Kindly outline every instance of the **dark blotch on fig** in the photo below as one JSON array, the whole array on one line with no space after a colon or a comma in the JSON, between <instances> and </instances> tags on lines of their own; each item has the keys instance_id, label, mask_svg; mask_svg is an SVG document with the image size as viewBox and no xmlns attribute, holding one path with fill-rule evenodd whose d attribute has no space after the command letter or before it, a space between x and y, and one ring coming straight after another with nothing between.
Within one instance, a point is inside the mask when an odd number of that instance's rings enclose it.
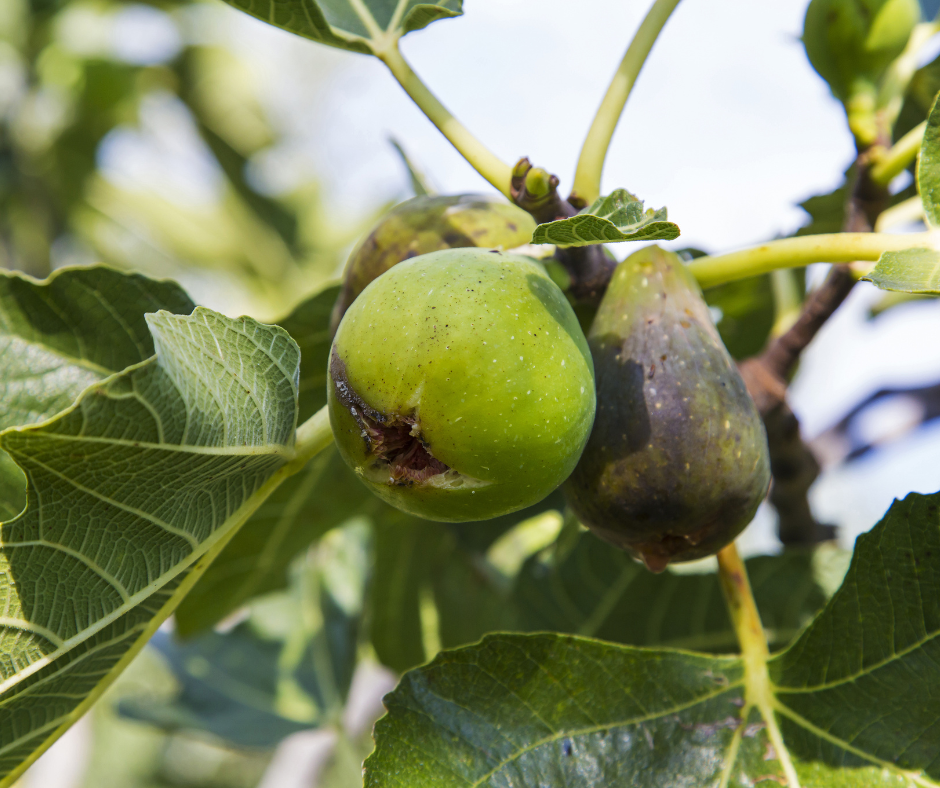
<instances>
[{"instance_id":1,"label":"dark blotch on fig","mask_svg":"<svg viewBox=\"0 0 940 788\"><path fill-rule=\"evenodd\" d=\"M588 339L594 361L597 389L597 410L591 437L577 467L565 485L566 498L580 519L599 537L639 557L655 572L670 564L710 556L728 544L748 525L770 484L769 457L764 426L735 365L719 337L697 284L677 256L652 245L632 255L618 267L597 313Z\"/></svg>"}]
</instances>

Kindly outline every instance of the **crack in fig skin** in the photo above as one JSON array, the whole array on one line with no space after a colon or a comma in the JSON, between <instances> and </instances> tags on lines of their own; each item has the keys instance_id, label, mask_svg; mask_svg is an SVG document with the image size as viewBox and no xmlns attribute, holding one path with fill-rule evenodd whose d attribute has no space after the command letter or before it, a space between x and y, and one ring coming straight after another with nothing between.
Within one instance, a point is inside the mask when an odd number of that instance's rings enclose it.
<instances>
[{"instance_id":1,"label":"crack in fig skin","mask_svg":"<svg viewBox=\"0 0 940 788\"><path fill-rule=\"evenodd\" d=\"M369 451L375 458L376 462L387 466L390 482L397 485L411 485L423 483L435 476L450 471L449 467L435 458L422 438L418 421L414 416L392 415L383 414L367 405L349 383L344 362L333 351L329 370L337 398L356 420Z\"/></svg>"}]
</instances>

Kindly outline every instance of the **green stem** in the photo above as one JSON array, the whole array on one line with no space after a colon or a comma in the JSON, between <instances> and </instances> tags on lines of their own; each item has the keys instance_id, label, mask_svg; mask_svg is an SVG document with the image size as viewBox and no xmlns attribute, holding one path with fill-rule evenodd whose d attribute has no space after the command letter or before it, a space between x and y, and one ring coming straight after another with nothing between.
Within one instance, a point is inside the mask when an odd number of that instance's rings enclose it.
<instances>
[{"instance_id":1,"label":"green stem","mask_svg":"<svg viewBox=\"0 0 940 788\"><path fill-rule=\"evenodd\" d=\"M617 70L593 121L581 150L573 185L573 194L589 204L599 197L602 171L611 140L625 105L640 72L656 40L680 0L656 0L632 40Z\"/></svg>"},{"instance_id":2,"label":"green stem","mask_svg":"<svg viewBox=\"0 0 940 788\"><path fill-rule=\"evenodd\" d=\"M934 233L900 234L868 233L836 233L805 236L776 240L748 249L721 255L700 257L689 263L688 268L702 287L706 288L784 268L802 267L814 263L847 263L857 261L877 261L884 251L897 251L912 248L934 248L938 242Z\"/></svg>"},{"instance_id":3,"label":"green stem","mask_svg":"<svg viewBox=\"0 0 940 788\"><path fill-rule=\"evenodd\" d=\"M391 39L384 48L379 49L376 53L412 100L462 156L493 186L510 199L511 167L502 161L469 132L441 103L415 73L402 55L396 39Z\"/></svg>"},{"instance_id":4,"label":"green stem","mask_svg":"<svg viewBox=\"0 0 940 788\"><path fill-rule=\"evenodd\" d=\"M921 147L927 123L925 120L906 134L877 160L870 170L870 177L873 182L881 186L888 186L895 177L900 174L916 159Z\"/></svg>"},{"instance_id":5,"label":"green stem","mask_svg":"<svg viewBox=\"0 0 940 788\"><path fill-rule=\"evenodd\" d=\"M227 533L209 546L201 556L196 550L188 559L191 567L166 603L150 621L144 631L80 704L69 713L62 724L57 728L21 763L0 782L0 788L8 788L62 735L91 708L149 641L164 622L174 611L241 527L280 485L290 476L301 470L309 459L330 445L333 439L327 408L324 407L298 428L294 458L274 472L241 506L234 516Z\"/></svg>"},{"instance_id":6,"label":"green stem","mask_svg":"<svg viewBox=\"0 0 940 788\"><path fill-rule=\"evenodd\" d=\"M893 127L900 113L908 87L919 66L920 57L924 46L940 29L938 22L927 22L916 25L910 36L904 50L889 67L880 82L877 102L884 127L888 129Z\"/></svg>"},{"instance_id":7,"label":"green stem","mask_svg":"<svg viewBox=\"0 0 940 788\"><path fill-rule=\"evenodd\" d=\"M799 780L783 740L773 709L774 695L768 671L769 648L745 567L733 543L718 553L719 578L741 649L745 675L745 705L741 714L742 724L746 726L750 710L756 708L766 723L768 737L775 750L785 774L790 788L799 788Z\"/></svg>"},{"instance_id":8,"label":"green stem","mask_svg":"<svg viewBox=\"0 0 940 788\"><path fill-rule=\"evenodd\" d=\"M802 308L802 295L793 271L786 269L779 269L771 272L771 281L775 312L775 318L771 333L771 337L778 337L787 331L798 318Z\"/></svg>"},{"instance_id":9,"label":"green stem","mask_svg":"<svg viewBox=\"0 0 940 788\"><path fill-rule=\"evenodd\" d=\"M328 408L325 406L298 427L296 432L295 457L288 465L287 476L292 475L302 469L311 458L331 445L333 438L329 417Z\"/></svg>"}]
</instances>

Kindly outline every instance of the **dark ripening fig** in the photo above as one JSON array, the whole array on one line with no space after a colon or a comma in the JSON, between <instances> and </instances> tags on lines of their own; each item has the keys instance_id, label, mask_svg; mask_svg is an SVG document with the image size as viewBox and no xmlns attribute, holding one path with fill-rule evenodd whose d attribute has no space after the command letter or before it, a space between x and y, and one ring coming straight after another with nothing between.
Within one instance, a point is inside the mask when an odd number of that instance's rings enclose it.
<instances>
[{"instance_id":1,"label":"dark ripening fig","mask_svg":"<svg viewBox=\"0 0 940 788\"><path fill-rule=\"evenodd\" d=\"M601 538L639 557L655 572L669 564L712 555L732 541L751 520L770 483L769 457L764 426L730 355L719 338L697 284L676 255L652 245L630 256L618 266L588 334L597 383L597 412L591 436L580 461L565 486L566 498L582 522Z\"/></svg>"},{"instance_id":2,"label":"dark ripening fig","mask_svg":"<svg viewBox=\"0 0 940 788\"><path fill-rule=\"evenodd\" d=\"M335 441L343 458L376 494L401 510L433 520L464 521L487 519L535 504L564 481L574 467L590 433L595 404L592 363L586 340L569 303L540 265L525 257L472 249L456 249L426 254L398 265L369 285L346 313L335 336L329 364L328 405Z\"/></svg>"},{"instance_id":3,"label":"dark ripening fig","mask_svg":"<svg viewBox=\"0 0 940 788\"><path fill-rule=\"evenodd\" d=\"M452 248L475 247L505 251L529 243L536 226L534 219L525 211L497 196L476 194L445 196L420 196L402 203L387 213L353 251L346 265L343 286L332 315L332 329L335 330L348 307L369 283L400 262L426 253Z\"/></svg>"}]
</instances>

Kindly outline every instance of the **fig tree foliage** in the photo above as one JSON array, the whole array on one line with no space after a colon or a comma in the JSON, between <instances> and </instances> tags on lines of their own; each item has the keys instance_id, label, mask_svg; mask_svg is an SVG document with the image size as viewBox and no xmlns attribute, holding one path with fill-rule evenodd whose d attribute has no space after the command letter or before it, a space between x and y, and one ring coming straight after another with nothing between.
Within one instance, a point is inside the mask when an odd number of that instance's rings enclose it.
<instances>
[{"instance_id":1,"label":"fig tree foliage","mask_svg":"<svg viewBox=\"0 0 940 788\"><path fill-rule=\"evenodd\" d=\"M938 31L935 6L913 0L811 0L802 37L809 60L844 106L859 157L834 193L805 201L814 221L794 236L724 255L602 246L678 238L679 226L620 187L599 197L606 148L643 63L679 0L654 0L600 106L566 198L555 175L521 157L513 168L485 147L430 91L400 54L400 38L463 13L461 0L229 0L230 5L311 41L380 58L418 107L498 194L423 195L394 207L354 247L342 281L327 282L272 325L198 307L178 284L97 265L62 269L43 280L0 270L0 788L7 788L99 699L150 641L176 680L170 696L124 698L120 713L169 731L195 732L227 747L268 753L292 733L320 728L337 734L358 665L375 659L399 675L367 760L349 756L341 782L375 786L847 786L940 787L940 494L908 494L847 552L827 543L741 561L733 544L774 483L774 500L810 510L805 491L817 470L786 407L786 386L802 350L860 277L902 294L939 293L940 65L923 62L923 46ZM195 125L250 219L232 235L258 240L244 259L286 291L300 230L288 201L256 192L243 171L262 143L241 149L198 112ZM43 168L21 166L2 125L0 152L14 178L1 183L3 248L38 249L36 228L71 224L30 215ZM106 136L104 116L124 119L126 84L103 112L85 95L74 117L96 122L86 155ZM781 269L820 262L839 264L817 291ZM28 77L56 72L61 54L44 48ZM903 221L924 221L923 233L883 233ZM98 65L86 67L76 85L95 85ZM62 151L47 172L73 173ZM86 191L87 160L68 193ZM128 85L141 75L118 69Z\"/></svg>"}]
</instances>

